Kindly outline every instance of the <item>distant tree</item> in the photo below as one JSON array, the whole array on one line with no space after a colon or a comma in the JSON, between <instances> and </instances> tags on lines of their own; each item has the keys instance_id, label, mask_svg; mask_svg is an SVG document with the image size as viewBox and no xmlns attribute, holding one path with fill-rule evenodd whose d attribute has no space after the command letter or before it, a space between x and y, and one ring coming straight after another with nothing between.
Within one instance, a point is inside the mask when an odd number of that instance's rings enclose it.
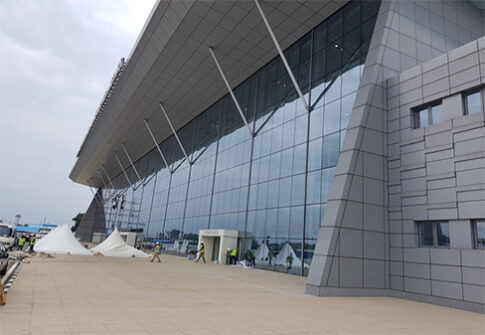
<instances>
[{"instance_id":1,"label":"distant tree","mask_svg":"<svg viewBox=\"0 0 485 335\"><path fill-rule=\"evenodd\" d=\"M85 214L86 213L78 213L73 219L72 217L72 221L74 221L74 225L75 226L71 227L72 232L75 232L83 218Z\"/></svg>"},{"instance_id":2,"label":"distant tree","mask_svg":"<svg viewBox=\"0 0 485 335\"><path fill-rule=\"evenodd\" d=\"M180 234L180 230L174 229L169 232L169 238L173 240L176 239L178 239Z\"/></svg>"}]
</instances>

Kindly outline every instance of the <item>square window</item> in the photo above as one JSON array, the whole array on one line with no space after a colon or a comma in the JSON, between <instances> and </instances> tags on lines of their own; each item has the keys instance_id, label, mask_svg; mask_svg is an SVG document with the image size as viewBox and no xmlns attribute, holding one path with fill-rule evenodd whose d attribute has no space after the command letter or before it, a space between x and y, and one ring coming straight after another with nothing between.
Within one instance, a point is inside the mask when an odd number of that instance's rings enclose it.
<instances>
[{"instance_id":1,"label":"square window","mask_svg":"<svg viewBox=\"0 0 485 335\"><path fill-rule=\"evenodd\" d=\"M481 92L480 91L476 91L471 93L467 93L465 96L465 115L473 114L481 112L482 110Z\"/></svg>"},{"instance_id":2,"label":"square window","mask_svg":"<svg viewBox=\"0 0 485 335\"><path fill-rule=\"evenodd\" d=\"M419 241L419 247L450 247L450 235L449 226L448 222L434 222L422 222L418 223Z\"/></svg>"}]
</instances>

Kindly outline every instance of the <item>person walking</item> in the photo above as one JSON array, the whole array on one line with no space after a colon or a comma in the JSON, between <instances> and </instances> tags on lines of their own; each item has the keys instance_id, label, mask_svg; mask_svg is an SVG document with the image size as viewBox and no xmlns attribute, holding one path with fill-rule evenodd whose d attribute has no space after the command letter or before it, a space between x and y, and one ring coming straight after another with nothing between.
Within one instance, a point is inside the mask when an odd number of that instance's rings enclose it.
<instances>
[{"instance_id":1,"label":"person walking","mask_svg":"<svg viewBox=\"0 0 485 335\"><path fill-rule=\"evenodd\" d=\"M33 251L34 247L34 246L36 242L36 237L35 234L32 238L31 236L30 242L30 246L29 253L32 253L34 250Z\"/></svg>"},{"instance_id":2,"label":"person walking","mask_svg":"<svg viewBox=\"0 0 485 335\"><path fill-rule=\"evenodd\" d=\"M152 262L156 259L157 259L159 264L161 261L159 254L160 256L160 243L158 242L156 242L156 244L154 252L153 257L150 262Z\"/></svg>"},{"instance_id":3,"label":"person walking","mask_svg":"<svg viewBox=\"0 0 485 335\"><path fill-rule=\"evenodd\" d=\"M17 251L18 250L22 251L25 244L26 240L26 239L24 235L22 235L19 240L18 243Z\"/></svg>"},{"instance_id":4,"label":"person walking","mask_svg":"<svg viewBox=\"0 0 485 335\"><path fill-rule=\"evenodd\" d=\"M140 240L137 240L136 247L136 249L140 250L141 248L141 244Z\"/></svg>"},{"instance_id":5,"label":"person walking","mask_svg":"<svg viewBox=\"0 0 485 335\"><path fill-rule=\"evenodd\" d=\"M201 258L202 258L204 262L204 264L206 263L205 256L205 247L203 242L201 242L201 247L198 251L199 255L196 261L197 264L198 262Z\"/></svg>"}]
</instances>

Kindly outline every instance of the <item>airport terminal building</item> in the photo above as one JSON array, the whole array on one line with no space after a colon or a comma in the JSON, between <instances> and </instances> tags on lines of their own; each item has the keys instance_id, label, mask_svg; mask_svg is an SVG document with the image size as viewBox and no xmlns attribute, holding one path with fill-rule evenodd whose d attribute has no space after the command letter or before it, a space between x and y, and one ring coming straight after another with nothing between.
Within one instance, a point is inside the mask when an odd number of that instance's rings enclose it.
<instances>
[{"instance_id":1,"label":"airport terminal building","mask_svg":"<svg viewBox=\"0 0 485 335\"><path fill-rule=\"evenodd\" d=\"M200 230L237 231L240 260L253 249L258 267L307 276L306 292L315 296L342 295L393 296L484 312L485 292L485 3L481 1L316 1L312 0L198 1L160 1L156 3L129 57L121 60L77 156L70 178L75 182L91 186L95 195L76 234L84 240L92 240L95 233L106 233L117 227L140 232L147 240L180 241L183 246L197 242Z\"/></svg>"}]
</instances>

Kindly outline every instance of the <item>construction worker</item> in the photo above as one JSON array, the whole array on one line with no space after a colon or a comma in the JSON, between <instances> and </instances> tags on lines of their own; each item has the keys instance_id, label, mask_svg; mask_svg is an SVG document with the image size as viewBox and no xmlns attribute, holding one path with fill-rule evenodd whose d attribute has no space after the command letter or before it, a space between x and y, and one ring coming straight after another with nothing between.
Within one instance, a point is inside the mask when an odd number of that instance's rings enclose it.
<instances>
[{"instance_id":1,"label":"construction worker","mask_svg":"<svg viewBox=\"0 0 485 335\"><path fill-rule=\"evenodd\" d=\"M268 255L268 266L271 266L272 265L272 261L274 258L275 257L271 250L269 250Z\"/></svg>"},{"instance_id":2,"label":"construction worker","mask_svg":"<svg viewBox=\"0 0 485 335\"><path fill-rule=\"evenodd\" d=\"M158 242L156 242L156 244L153 257L150 262L152 262L156 259L158 259L158 263L162 262L161 261L159 254L160 256L160 243Z\"/></svg>"},{"instance_id":3,"label":"construction worker","mask_svg":"<svg viewBox=\"0 0 485 335\"><path fill-rule=\"evenodd\" d=\"M35 235L31 237L30 242L30 246L29 253L32 253L34 248L34 246L36 242L36 237Z\"/></svg>"},{"instance_id":4,"label":"construction worker","mask_svg":"<svg viewBox=\"0 0 485 335\"><path fill-rule=\"evenodd\" d=\"M287 269L290 270L291 270L292 266L292 263L294 259L293 255L290 253L286 259L286 261L288 264Z\"/></svg>"},{"instance_id":5,"label":"construction worker","mask_svg":"<svg viewBox=\"0 0 485 335\"><path fill-rule=\"evenodd\" d=\"M18 250L23 250L24 245L26 241L26 239L24 235L22 235L19 240L18 243L17 251Z\"/></svg>"},{"instance_id":6,"label":"construction worker","mask_svg":"<svg viewBox=\"0 0 485 335\"><path fill-rule=\"evenodd\" d=\"M139 249L141 249L141 244L140 240L137 240L136 248Z\"/></svg>"},{"instance_id":7,"label":"construction worker","mask_svg":"<svg viewBox=\"0 0 485 335\"><path fill-rule=\"evenodd\" d=\"M201 258L202 258L204 262L204 264L206 263L205 256L205 247L203 242L201 242L201 247L198 251L199 255L196 261L197 264L198 262Z\"/></svg>"},{"instance_id":8,"label":"construction worker","mask_svg":"<svg viewBox=\"0 0 485 335\"><path fill-rule=\"evenodd\" d=\"M256 255L254 250L252 249L249 250L250 254L250 264L254 267L255 267L255 263Z\"/></svg>"},{"instance_id":9,"label":"construction worker","mask_svg":"<svg viewBox=\"0 0 485 335\"><path fill-rule=\"evenodd\" d=\"M230 256L230 264L236 264L237 254L237 248L235 248L231 251Z\"/></svg>"}]
</instances>

